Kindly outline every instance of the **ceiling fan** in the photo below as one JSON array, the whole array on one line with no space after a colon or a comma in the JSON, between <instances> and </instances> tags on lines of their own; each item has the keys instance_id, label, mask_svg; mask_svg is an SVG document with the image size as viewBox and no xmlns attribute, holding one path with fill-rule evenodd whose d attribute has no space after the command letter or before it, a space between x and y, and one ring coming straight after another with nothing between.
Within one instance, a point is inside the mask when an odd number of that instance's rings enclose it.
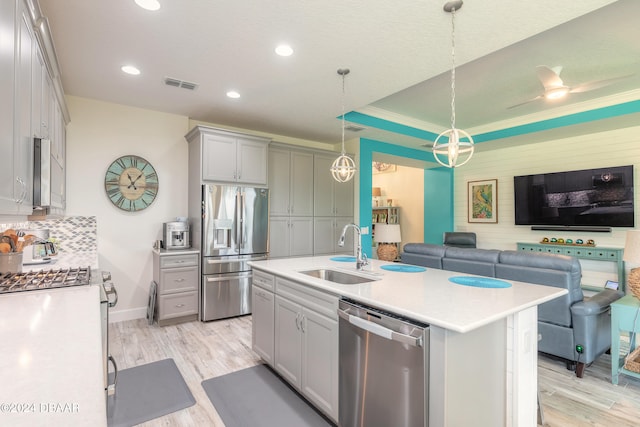
<instances>
[{"instance_id":1,"label":"ceiling fan","mask_svg":"<svg viewBox=\"0 0 640 427\"><path fill-rule=\"evenodd\" d=\"M550 67L542 65L536 67L536 73L544 88L544 93L526 101L513 105L506 109L510 109L541 99L553 100L562 98L569 94L585 92L601 88L609 85L617 81L630 77L630 75L613 78L609 79L593 81L573 86L566 86L560 76L563 66Z\"/></svg>"}]
</instances>

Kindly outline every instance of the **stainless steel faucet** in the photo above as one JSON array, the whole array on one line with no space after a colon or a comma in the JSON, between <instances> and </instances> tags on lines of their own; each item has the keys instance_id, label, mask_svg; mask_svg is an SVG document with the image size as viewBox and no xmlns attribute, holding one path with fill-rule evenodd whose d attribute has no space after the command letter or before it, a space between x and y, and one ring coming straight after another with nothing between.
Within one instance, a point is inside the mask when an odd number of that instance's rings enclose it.
<instances>
[{"instance_id":1,"label":"stainless steel faucet","mask_svg":"<svg viewBox=\"0 0 640 427\"><path fill-rule=\"evenodd\" d=\"M369 264L366 254L364 254L362 250L361 231L360 227L353 223L351 223L344 226L342 233L339 239L338 246L343 247L345 242L345 236L348 228L353 227L357 233L358 241L356 252L356 267L358 270L362 270L364 266Z\"/></svg>"}]
</instances>

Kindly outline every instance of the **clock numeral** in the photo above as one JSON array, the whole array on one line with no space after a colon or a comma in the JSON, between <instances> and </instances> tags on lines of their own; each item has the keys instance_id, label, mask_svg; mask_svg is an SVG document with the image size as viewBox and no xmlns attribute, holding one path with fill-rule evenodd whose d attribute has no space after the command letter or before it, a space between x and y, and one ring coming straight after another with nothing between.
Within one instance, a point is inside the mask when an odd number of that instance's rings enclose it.
<instances>
[{"instance_id":1,"label":"clock numeral","mask_svg":"<svg viewBox=\"0 0 640 427\"><path fill-rule=\"evenodd\" d=\"M111 198L116 195L120 193L120 189L118 187L114 187L107 190L107 192L108 196Z\"/></svg>"},{"instance_id":2,"label":"clock numeral","mask_svg":"<svg viewBox=\"0 0 640 427\"><path fill-rule=\"evenodd\" d=\"M125 158L119 158L114 162L117 163L123 170L126 169L126 165L123 159Z\"/></svg>"},{"instance_id":3,"label":"clock numeral","mask_svg":"<svg viewBox=\"0 0 640 427\"><path fill-rule=\"evenodd\" d=\"M123 206L125 202L127 199L122 195L120 195L118 199L114 202L119 208L123 208Z\"/></svg>"},{"instance_id":4,"label":"clock numeral","mask_svg":"<svg viewBox=\"0 0 640 427\"><path fill-rule=\"evenodd\" d=\"M155 171L145 176L145 179L148 181L157 181L158 177L157 178L157 174Z\"/></svg>"},{"instance_id":5,"label":"clock numeral","mask_svg":"<svg viewBox=\"0 0 640 427\"><path fill-rule=\"evenodd\" d=\"M132 156L128 159L130 159L130 163L131 167L137 168L138 162L138 158L133 156Z\"/></svg>"},{"instance_id":6,"label":"clock numeral","mask_svg":"<svg viewBox=\"0 0 640 427\"><path fill-rule=\"evenodd\" d=\"M119 179L120 174L110 169L107 172L107 179L111 179L112 180L109 176L111 175L116 178L114 179L117 181L118 177Z\"/></svg>"},{"instance_id":7,"label":"clock numeral","mask_svg":"<svg viewBox=\"0 0 640 427\"><path fill-rule=\"evenodd\" d=\"M154 191L150 189L145 189L144 193L142 194L145 196L151 196L149 197L155 198L155 191Z\"/></svg>"}]
</instances>

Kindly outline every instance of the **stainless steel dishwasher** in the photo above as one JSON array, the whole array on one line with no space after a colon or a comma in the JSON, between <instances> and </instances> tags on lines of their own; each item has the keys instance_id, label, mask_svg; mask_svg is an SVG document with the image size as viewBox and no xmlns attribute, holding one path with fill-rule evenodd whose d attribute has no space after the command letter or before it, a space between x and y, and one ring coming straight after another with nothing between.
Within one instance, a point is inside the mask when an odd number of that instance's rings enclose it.
<instances>
[{"instance_id":1,"label":"stainless steel dishwasher","mask_svg":"<svg viewBox=\"0 0 640 427\"><path fill-rule=\"evenodd\" d=\"M339 304L339 423L340 427L401 427L428 426L429 329L428 325L410 320L347 300L342 300Z\"/></svg>"}]
</instances>

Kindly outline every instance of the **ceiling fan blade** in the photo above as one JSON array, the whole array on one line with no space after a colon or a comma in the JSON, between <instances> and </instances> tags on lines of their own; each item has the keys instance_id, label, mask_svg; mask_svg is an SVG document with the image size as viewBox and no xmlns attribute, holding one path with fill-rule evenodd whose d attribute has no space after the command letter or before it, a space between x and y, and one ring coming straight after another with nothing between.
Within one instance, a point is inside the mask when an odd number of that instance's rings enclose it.
<instances>
[{"instance_id":1,"label":"ceiling fan blade","mask_svg":"<svg viewBox=\"0 0 640 427\"><path fill-rule=\"evenodd\" d=\"M547 66L542 65L536 67L536 72L538 77L545 89L560 87L564 85L563 80L558 76L562 68L560 67L554 67L553 69Z\"/></svg>"},{"instance_id":2,"label":"ceiling fan blade","mask_svg":"<svg viewBox=\"0 0 640 427\"><path fill-rule=\"evenodd\" d=\"M589 91L605 87L614 83L628 78L635 74L630 74L628 75L622 76L614 78L595 81L584 83L571 88L569 93L580 93Z\"/></svg>"},{"instance_id":3,"label":"ceiling fan blade","mask_svg":"<svg viewBox=\"0 0 640 427\"><path fill-rule=\"evenodd\" d=\"M544 97L545 96L540 95L533 98L523 102L507 107L507 109L511 109L527 104L535 101Z\"/></svg>"}]
</instances>

